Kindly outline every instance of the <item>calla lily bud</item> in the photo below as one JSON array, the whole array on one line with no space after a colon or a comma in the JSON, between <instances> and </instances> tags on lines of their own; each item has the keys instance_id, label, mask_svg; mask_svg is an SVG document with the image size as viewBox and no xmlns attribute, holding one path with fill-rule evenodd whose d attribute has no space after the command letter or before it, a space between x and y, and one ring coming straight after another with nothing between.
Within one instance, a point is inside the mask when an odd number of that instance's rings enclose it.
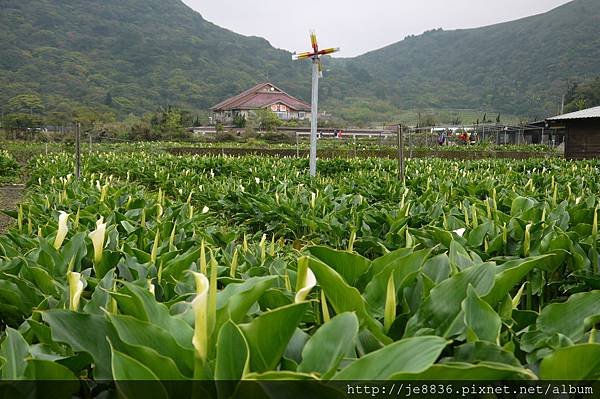
<instances>
[{"instance_id":1,"label":"calla lily bud","mask_svg":"<svg viewBox=\"0 0 600 399\"><path fill-rule=\"evenodd\" d=\"M103 221L103 217L101 217L96 223L97 226L95 230L89 234L89 237L92 241L93 246L94 250L94 260L97 265L102 260L104 244L106 229L106 225Z\"/></svg>"},{"instance_id":2,"label":"calla lily bud","mask_svg":"<svg viewBox=\"0 0 600 399\"><path fill-rule=\"evenodd\" d=\"M192 341L196 355L200 360L205 361L208 355L208 303L209 281L204 274L193 272L196 284L196 296L192 303L192 307L194 315L195 321L194 333Z\"/></svg>"},{"instance_id":3,"label":"calla lily bud","mask_svg":"<svg viewBox=\"0 0 600 399\"><path fill-rule=\"evenodd\" d=\"M531 241L531 235L530 230L531 232L532 223L530 223L526 226L525 233L523 247L524 256L526 257L529 256Z\"/></svg>"},{"instance_id":4,"label":"calla lily bud","mask_svg":"<svg viewBox=\"0 0 600 399\"><path fill-rule=\"evenodd\" d=\"M84 286L83 282L81 281L81 277L80 273L74 272L68 272L69 296L69 309L73 311L77 311Z\"/></svg>"},{"instance_id":5,"label":"calla lily bud","mask_svg":"<svg viewBox=\"0 0 600 399\"><path fill-rule=\"evenodd\" d=\"M263 265L266 259L266 234L263 234L260 242L259 245L261 252L261 262Z\"/></svg>"},{"instance_id":6,"label":"calla lily bud","mask_svg":"<svg viewBox=\"0 0 600 399\"><path fill-rule=\"evenodd\" d=\"M392 273L388 280L386 294L386 298L384 314L384 329L386 332L389 331L392 325L396 318L396 308L397 304L396 295L396 291L394 277L394 273Z\"/></svg>"},{"instance_id":7,"label":"calla lily bud","mask_svg":"<svg viewBox=\"0 0 600 399\"><path fill-rule=\"evenodd\" d=\"M54 243L54 248L58 250L61 246L68 232L68 228L67 224L69 216L69 214L61 211L59 215L58 229L57 232Z\"/></svg>"},{"instance_id":8,"label":"calla lily bud","mask_svg":"<svg viewBox=\"0 0 600 399\"><path fill-rule=\"evenodd\" d=\"M312 288L316 286L317 281L315 275L308 266L308 258L303 257L298 260L298 273L297 292L295 296L295 303L298 303L304 301L312 289Z\"/></svg>"}]
</instances>

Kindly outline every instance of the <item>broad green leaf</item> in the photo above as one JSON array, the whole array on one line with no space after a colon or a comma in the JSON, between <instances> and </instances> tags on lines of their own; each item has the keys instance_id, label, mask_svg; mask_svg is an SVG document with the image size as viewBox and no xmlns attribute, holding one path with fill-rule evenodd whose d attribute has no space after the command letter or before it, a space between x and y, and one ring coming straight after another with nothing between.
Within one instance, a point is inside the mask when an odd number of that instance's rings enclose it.
<instances>
[{"instance_id":1,"label":"broad green leaf","mask_svg":"<svg viewBox=\"0 0 600 399\"><path fill-rule=\"evenodd\" d=\"M131 399L140 397L161 399L169 397L164 387L160 383L142 384L139 381L159 381L158 377L149 369L143 364L133 358L111 348L112 355L111 367L118 391L125 398Z\"/></svg>"},{"instance_id":2,"label":"broad green leaf","mask_svg":"<svg viewBox=\"0 0 600 399\"><path fill-rule=\"evenodd\" d=\"M243 333L237 325L230 321L223 324L218 335L217 346L217 353L215 369L215 379L220 380L227 380L232 381L237 380L241 380L249 367L250 350Z\"/></svg>"},{"instance_id":3,"label":"broad green leaf","mask_svg":"<svg viewBox=\"0 0 600 399\"><path fill-rule=\"evenodd\" d=\"M111 350L107 338L114 342L118 342L118 337L104 316L84 314L65 310L50 310L42 312L42 319L51 326L52 337L55 341L64 343L70 346L75 352L85 352L90 354L94 362L94 377L97 379L103 379L108 380L112 379L111 364Z\"/></svg>"},{"instance_id":4,"label":"broad green leaf","mask_svg":"<svg viewBox=\"0 0 600 399\"><path fill-rule=\"evenodd\" d=\"M451 271L449 259L446 254L441 254L428 259L423 265L423 274L427 275L429 278L437 284L449 278Z\"/></svg>"},{"instance_id":5,"label":"broad green leaf","mask_svg":"<svg viewBox=\"0 0 600 399\"><path fill-rule=\"evenodd\" d=\"M119 294L115 294L114 297L123 313L154 324L167 331L178 343L181 347L192 349L192 344L193 328L182 319L171 315L168 308L163 304L157 301L149 290L133 284L125 282L123 287Z\"/></svg>"},{"instance_id":6,"label":"broad green leaf","mask_svg":"<svg viewBox=\"0 0 600 399\"><path fill-rule=\"evenodd\" d=\"M308 306L308 302L301 302L301 303L289 305L266 312L254 319L250 323L244 324L239 326L244 334L248 343L250 350L250 360L251 370L257 372L262 372L273 370L279 362L285 350L288 343L305 312Z\"/></svg>"},{"instance_id":7,"label":"broad green leaf","mask_svg":"<svg viewBox=\"0 0 600 399\"><path fill-rule=\"evenodd\" d=\"M63 382L71 381L75 384L68 384L62 389L67 389L72 394L79 390L78 380L71 370L60 364L52 361L36 359L27 359L27 366L25 374L28 380L37 380L46 381L57 380Z\"/></svg>"},{"instance_id":8,"label":"broad green leaf","mask_svg":"<svg viewBox=\"0 0 600 399\"><path fill-rule=\"evenodd\" d=\"M454 355L451 360L454 362L476 363L485 362L490 362L506 364L518 367L522 366L521 364L514 354L495 344L483 341L476 341L478 342L466 343L454 348Z\"/></svg>"},{"instance_id":9,"label":"broad green leaf","mask_svg":"<svg viewBox=\"0 0 600 399\"><path fill-rule=\"evenodd\" d=\"M171 333L157 325L128 316L122 315L108 315L111 324L114 328L120 340L129 345L136 346L147 347L152 349L164 356L173 360L182 374L190 376L193 375L194 353L192 347L182 347Z\"/></svg>"},{"instance_id":10,"label":"broad green leaf","mask_svg":"<svg viewBox=\"0 0 600 399\"><path fill-rule=\"evenodd\" d=\"M476 381L495 381L518 380L533 380L537 379L533 373L525 368L517 367L499 363L485 362L474 364L455 362L440 364L435 364L425 371L418 373L398 373L389 378L396 380L420 380L435 381L439 380L458 381L465 381L469 380Z\"/></svg>"},{"instance_id":11,"label":"broad green leaf","mask_svg":"<svg viewBox=\"0 0 600 399\"><path fill-rule=\"evenodd\" d=\"M505 298L508 293L524 279L531 270L537 267L543 267L544 262L554 255L552 254L523 259L511 260L499 266L496 271L494 286L488 294L482 297L485 301L494 306Z\"/></svg>"},{"instance_id":12,"label":"broad green leaf","mask_svg":"<svg viewBox=\"0 0 600 399\"><path fill-rule=\"evenodd\" d=\"M184 254L175 256L174 258L166 262L163 267L162 272L162 278L167 281L171 280L176 281L183 279L183 273L189 270L193 262L199 260L200 250L201 249L197 248L195 250L191 250Z\"/></svg>"},{"instance_id":13,"label":"broad green leaf","mask_svg":"<svg viewBox=\"0 0 600 399\"><path fill-rule=\"evenodd\" d=\"M362 256L348 251L341 251L321 246L314 246L307 249L309 253L338 272L350 286L355 286L361 276L367 272L371 265L370 261Z\"/></svg>"},{"instance_id":14,"label":"broad green leaf","mask_svg":"<svg viewBox=\"0 0 600 399\"><path fill-rule=\"evenodd\" d=\"M541 331L547 336L559 333L567 337L572 341L576 343L580 342L584 337L585 332L592 326L587 325L586 321L600 315L600 291L585 292L587 293L574 294L565 303L557 303L546 306L542 311L539 316L536 323L537 330Z\"/></svg>"},{"instance_id":15,"label":"broad green leaf","mask_svg":"<svg viewBox=\"0 0 600 399\"><path fill-rule=\"evenodd\" d=\"M356 315L352 313L343 313L336 316L319 328L306 344L302 353L302 362L300 363L297 371L307 373L319 373L323 379L328 377L329 373L334 372L341 361L355 346L359 325Z\"/></svg>"},{"instance_id":16,"label":"broad green leaf","mask_svg":"<svg viewBox=\"0 0 600 399\"><path fill-rule=\"evenodd\" d=\"M461 244L454 240L450 243L449 254L449 260L451 267L455 270L461 271L465 269L474 265L475 263L469 254Z\"/></svg>"},{"instance_id":17,"label":"broad green leaf","mask_svg":"<svg viewBox=\"0 0 600 399\"><path fill-rule=\"evenodd\" d=\"M432 251L428 249L415 252L407 256L399 257L387 263L371 280L365 288L364 297L369 307L371 315L378 317L382 317L386 299L386 288L391 274L393 273L394 277L394 284L397 292L404 288L409 281L414 281L417 272Z\"/></svg>"},{"instance_id":18,"label":"broad green leaf","mask_svg":"<svg viewBox=\"0 0 600 399\"><path fill-rule=\"evenodd\" d=\"M384 334L382 328L366 310L366 304L360 293L356 288L349 286L337 272L322 262L309 256L309 266L315 275L319 284L326 295L327 299L334 309L336 313L351 312L355 312L362 326L368 328L378 339L384 343L390 343L391 339Z\"/></svg>"},{"instance_id":19,"label":"broad green leaf","mask_svg":"<svg viewBox=\"0 0 600 399\"><path fill-rule=\"evenodd\" d=\"M576 381L585 380L590 381L600 379L600 344L591 343L571 346L558 349L548 356L543 359L540 366L540 378L544 380L564 380Z\"/></svg>"},{"instance_id":20,"label":"broad green leaf","mask_svg":"<svg viewBox=\"0 0 600 399\"><path fill-rule=\"evenodd\" d=\"M302 381L316 381L315 376L309 374L289 371L269 371L262 373L249 373L246 378L247 380L270 381L295 381L293 380ZM289 389L286 396L290 394Z\"/></svg>"},{"instance_id":21,"label":"broad green leaf","mask_svg":"<svg viewBox=\"0 0 600 399\"><path fill-rule=\"evenodd\" d=\"M228 320L238 323L242 321L246 316L249 310L273 284L277 277L275 276L267 276L265 277L258 277L250 278L242 283L238 284L229 284L221 291L217 295L217 328Z\"/></svg>"},{"instance_id":22,"label":"broad green leaf","mask_svg":"<svg viewBox=\"0 0 600 399\"><path fill-rule=\"evenodd\" d=\"M386 380L398 373L418 373L424 371L434 364L444 348L450 342L443 338L434 336L423 336L403 339L365 356L355 361L332 377L336 380Z\"/></svg>"},{"instance_id":23,"label":"broad green leaf","mask_svg":"<svg viewBox=\"0 0 600 399\"><path fill-rule=\"evenodd\" d=\"M493 285L495 270L495 265L491 263L484 263L466 269L461 272L442 282L430 291L430 295L425 300L416 313L408 322L405 336L415 336L419 330L429 328L434 330L440 337L451 337L462 332L464 328L461 305L467 294L467 289L471 284L478 295L486 295Z\"/></svg>"},{"instance_id":24,"label":"broad green leaf","mask_svg":"<svg viewBox=\"0 0 600 399\"><path fill-rule=\"evenodd\" d=\"M138 345L129 345L121 341L118 345L121 352L133 358L144 365L156 375L159 379L172 381L185 380L191 376L184 376L173 359L169 357L164 356L154 349L149 347Z\"/></svg>"},{"instance_id":25,"label":"broad green leaf","mask_svg":"<svg viewBox=\"0 0 600 399\"><path fill-rule=\"evenodd\" d=\"M511 207L511 216L520 216L532 208L536 206L537 201L531 198L524 197L518 196L513 201Z\"/></svg>"},{"instance_id":26,"label":"broad green leaf","mask_svg":"<svg viewBox=\"0 0 600 399\"><path fill-rule=\"evenodd\" d=\"M6 336L0 347L0 357L4 358L5 362L0 374L4 380L18 380L23 379L27 365L26 358L29 354L28 345L26 341L18 331L8 327L5 332Z\"/></svg>"},{"instance_id":27,"label":"broad green leaf","mask_svg":"<svg viewBox=\"0 0 600 399\"><path fill-rule=\"evenodd\" d=\"M479 297L472 286L469 285L466 299L462 303L462 309L464 313L464 321L467 329L473 333L477 340L486 341L498 344L502 322L499 316L490 305Z\"/></svg>"}]
</instances>

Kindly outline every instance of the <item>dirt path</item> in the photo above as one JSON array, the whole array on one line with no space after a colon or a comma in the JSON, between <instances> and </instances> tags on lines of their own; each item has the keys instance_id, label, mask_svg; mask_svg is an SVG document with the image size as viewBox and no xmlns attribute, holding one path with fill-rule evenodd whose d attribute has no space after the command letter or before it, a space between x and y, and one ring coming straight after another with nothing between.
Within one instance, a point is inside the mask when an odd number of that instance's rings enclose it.
<instances>
[{"instance_id":1,"label":"dirt path","mask_svg":"<svg viewBox=\"0 0 600 399\"><path fill-rule=\"evenodd\" d=\"M18 185L12 186L0 186L0 210L12 210L16 209L22 197L24 189L24 186ZM0 213L0 234L4 234L11 225L17 221L5 215Z\"/></svg>"}]
</instances>

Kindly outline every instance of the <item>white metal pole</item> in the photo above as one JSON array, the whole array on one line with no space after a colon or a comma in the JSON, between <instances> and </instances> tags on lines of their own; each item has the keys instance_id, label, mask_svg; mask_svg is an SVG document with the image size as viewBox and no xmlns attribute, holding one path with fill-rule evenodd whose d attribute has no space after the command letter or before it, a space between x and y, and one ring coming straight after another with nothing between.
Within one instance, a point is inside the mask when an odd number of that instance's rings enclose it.
<instances>
[{"instance_id":1,"label":"white metal pole","mask_svg":"<svg viewBox=\"0 0 600 399\"><path fill-rule=\"evenodd\" d=\"M318 113L318 97L319 75L319 67L318 58L313 58L312 79L312 90L311 113L311 133L310 156L310 177L316 177L317 149L317 135Z\"/></svg>"}]
</instances>

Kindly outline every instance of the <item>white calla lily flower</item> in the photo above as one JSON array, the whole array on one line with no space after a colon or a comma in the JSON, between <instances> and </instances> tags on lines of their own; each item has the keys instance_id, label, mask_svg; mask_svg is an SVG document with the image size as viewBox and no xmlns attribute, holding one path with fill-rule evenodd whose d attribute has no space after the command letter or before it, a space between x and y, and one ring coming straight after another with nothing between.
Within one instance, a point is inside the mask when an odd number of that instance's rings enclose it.
<instances>
[{"instance_id":1,"label":"white calla lily flower","mask_svg":"<svg viewBox=\"0 0 600 399\"><path fill-rule=\"evenodd\" d=\"M312 288L316 286L317 281L315 276L311 269L307 267L306 272L304 276L304 279L301 284L301 289L296 292L295 299L295 303L298 303L304 301L312 289Z\"/></svg>"},{"instance_id":2,"label":"white calla lily flower","mask_svg":"<svg viewBox=\"0 0 600 399\"><path fill-rule=\"evenodd\" d=\"M208 307L209 281L205 275L201 273L193 272L196 284L196 296L192 303L192 307L195 321L194 332L192 342L197 357L203 361L207 360L208 350Z\"/></svg>"},{"instance_id":3,"label":"white calla lily flower","mask_svg":"<svg viewBox=\"0 0 600 399\"><path fill-rule=\"evenodd\" d=\"M452 231L459 236L462 237L463 237L464 234L466 230L465 228L461 228L459 229Z\"/></svg>"},{"instance_id":4,"label":"white calla lily flower","mask_svg":"<svg viewBox=\"0 0 600 399\"><path fill-rule=\"evenodd\" d=\"M61 246L68 232L68 227L67 223L70 215L67 213L61 211L59 215L58 229L57 232L54 243L54 248L58 250Z\"/></svg>"},{"instance_id":5,"label":"white calla lily flower","mask_svg":"<svg viewBox=\"0 0 600 399\"><path fill-rule=\"evenodd\" d=\"M67 277L69 286L69 309L73 311L77 311L78 309L81 296L84 286L83 282L81 280L81 274L77 272L69 272Z\"/></svg>"},{"instance_id":6,"label":"white calla lily flower","mask_svg":"<svg viewBox=\"0 0 600 399\"><path fill-rule=\"evenodd\" d=\"M94 260L97 265L102 259L105 238L106 228L106 224L102 216L96 223L96 230L93 231L88 235L92 242L94 250Z\"/></svg>"}]
</instances>

